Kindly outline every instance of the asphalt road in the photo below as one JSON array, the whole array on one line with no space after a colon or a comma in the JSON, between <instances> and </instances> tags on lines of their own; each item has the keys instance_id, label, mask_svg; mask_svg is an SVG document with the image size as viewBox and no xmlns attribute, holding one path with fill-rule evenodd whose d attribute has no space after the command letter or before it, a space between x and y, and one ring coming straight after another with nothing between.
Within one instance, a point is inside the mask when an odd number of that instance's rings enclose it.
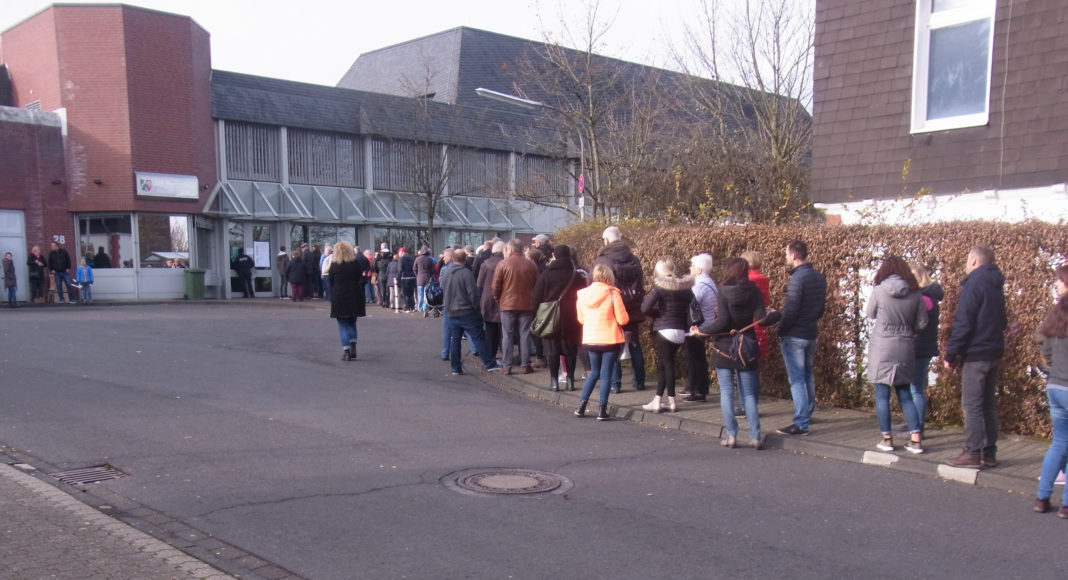
<instances>
[{"instance_id":1,"label":"asphalt road","mask_svg":"<svg viewBox=\"0 0 1068 580\"><path fill-rule=\"evenodd\" d=\"M1062 548L1068 521L1029 512L1033 489L1014 495L865 466L774 451L725 450L714 441L623 422L574 418L570 411L497 390L470 376L453 377L439 357L441 320L389 313L376 307L360 323L359 361L342 363L335 324L324 310L265 300L227 303L28 308L0 312L0 442L62 470L109 462L131 476L97 484L307 578L660 578L1007 578L1068 576ZM461 494L443 483L454 473L477 468L525 468L553 473L574 484L567 492L525 496Z\"/></svg>"}]
</instances>

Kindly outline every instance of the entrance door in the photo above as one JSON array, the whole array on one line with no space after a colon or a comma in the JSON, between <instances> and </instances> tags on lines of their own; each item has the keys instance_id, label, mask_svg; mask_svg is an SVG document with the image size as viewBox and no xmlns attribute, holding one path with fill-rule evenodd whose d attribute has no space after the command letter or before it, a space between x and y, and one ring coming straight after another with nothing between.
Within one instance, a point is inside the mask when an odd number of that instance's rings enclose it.
<instances>
[{"instance_id":1,"label":"entrance door","mask_svg":"<svg viewBox=\"0 0 1068 580\"><path fill-rule=\"evenodd\" d=\"M275 253L272 243L272 228L271 224L252 222L231 222L229 230L229 251L228 255L231 262L237 257L239 249L244 249L245 253L255 260L255 268L253 274L253 288L257 295L273 296L273 257ZM242 293L236 273L231 270L231 280L230 287L231 297Z\"/></svg>"}]
</instances>

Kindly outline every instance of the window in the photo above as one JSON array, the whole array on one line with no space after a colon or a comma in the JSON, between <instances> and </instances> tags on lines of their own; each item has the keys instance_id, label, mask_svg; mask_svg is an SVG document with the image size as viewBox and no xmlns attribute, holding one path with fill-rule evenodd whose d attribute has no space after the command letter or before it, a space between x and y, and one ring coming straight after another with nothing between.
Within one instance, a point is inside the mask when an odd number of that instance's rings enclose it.
<instances>
[{"instance_id":1,"label":"window","mask_svg":"<svg viewBox=\"0 0 1068 580\"><path fill-rule=\"evenodd\" d=\"M126 215L90 216L80 217L78 230L79 252L94 268L133 268L135 264L131 216Z\"/></svg>"},{"instance_id":2,"label":"window","mask_svg":"<svg viewBox=\"0 0 1068 580\"><path fill-rule=\"evenodd\" d=\"M189 243L190 221L188 215L139 214L137 219L140 254L140 268L189 268Z\"/></svg>"},{"instance_id":3,"label":"window","mask_svg":"<svg viewBox=\"0 0 1068 580\"><path fill-rule=\"evenodd\" d=\"M926 132L985 125L988 121L994 23L996 0L918 0L917 5L913 79L912 118L912 133Z\"/></svg>"}]
</instances>

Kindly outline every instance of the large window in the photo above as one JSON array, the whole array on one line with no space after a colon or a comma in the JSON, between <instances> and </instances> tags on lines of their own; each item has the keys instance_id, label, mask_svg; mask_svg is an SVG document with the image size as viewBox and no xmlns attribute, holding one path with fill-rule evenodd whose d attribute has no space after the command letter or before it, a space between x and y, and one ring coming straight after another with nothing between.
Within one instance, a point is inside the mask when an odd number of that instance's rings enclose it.
<instances>
[{"instance_id":1,"label":"large window","mask_svg":"<svg viewBox=\"0 0 1068 580\"><path fill-rule=\"evenodd\" d=\"M83 257L95 268L132 268L135 264L131 217L127 215L91 216L79 218L78 234L79 238L79 256Z\"/></svg>"},{"instance_id":2,"label":"large window","mask_svg":"<svg viewBox=\"0 0 1068 580\"><path fill-rule=\"evenodd\" d=\"M138 232L140 255L140 268L189 268L190 246L190 220L188 215L138 214Z\"/></svg>"},{"instance_id":3,"label":"large window","mask_svg":"<svg viewBox=\"0 0 1068 580\"><path fill-rule=\"evenodd\" d=\"M281 176L279 128L270 126L235 122L227 122L225 126L226 154L226 164L227 176L231 179L270 181L280 181Z\"/></svg>"},{"instance_id":4,"label":"large window","mask_svg":"<svg viewBox=\"0 0 1068 580\"><path fill-rule=\"evenodd\" d=\"M994 23L996 0L918 0L917 5L913 79L912 120L912 132L926 132L984 125L988 121Z\"/></svg>"}]
</instances>

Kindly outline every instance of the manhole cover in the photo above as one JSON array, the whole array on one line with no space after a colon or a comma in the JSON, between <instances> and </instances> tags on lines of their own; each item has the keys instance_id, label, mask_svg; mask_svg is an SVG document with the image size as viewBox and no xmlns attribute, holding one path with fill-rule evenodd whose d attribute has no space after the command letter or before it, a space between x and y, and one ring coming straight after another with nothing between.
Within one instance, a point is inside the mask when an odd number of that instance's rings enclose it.
<instances>
[{"instance_id":1,"label":"manhole cover","mask_svg":"<svg viewBox=\"0 0 1068 580\"><path fill-rule=\"evenodd\" d=\"M448 475L441 480L446 486L458 491L480 495L521 495L555 493L561 493L572 487L572 483L564 477L546 472L526 469L506 468L489 468L468 470Z\"/></svg>"}]
</instances>

